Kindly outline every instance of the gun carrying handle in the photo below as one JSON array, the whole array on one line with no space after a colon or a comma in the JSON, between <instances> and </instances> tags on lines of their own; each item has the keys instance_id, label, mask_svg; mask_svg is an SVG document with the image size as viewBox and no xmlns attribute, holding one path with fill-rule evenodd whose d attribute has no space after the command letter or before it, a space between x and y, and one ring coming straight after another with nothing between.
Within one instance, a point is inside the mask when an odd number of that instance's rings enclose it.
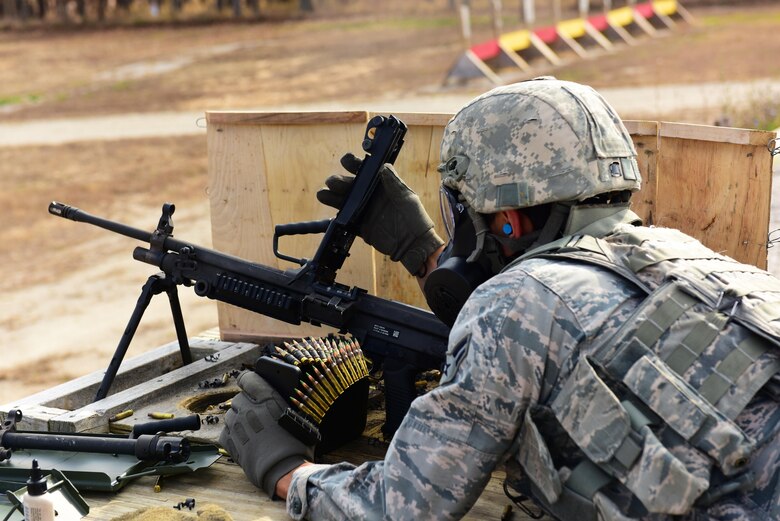
<instances>
[{"instance_id":1,"label":"gun carrying handle","mask_svg":"<svg viewBox=\"0 0 780 521\"><path fill-rule=\"evenodd\" d=\"M307 259L301 258L297 258L280 253L278 249L278 239L283 236L307 234L324 233L330 224L331 219L316 221L309 221L294 223L276 225L273 238L273 251L276 257L291 262L296 263L302 266L306 264Z\"/></svg>"}]
</instances>

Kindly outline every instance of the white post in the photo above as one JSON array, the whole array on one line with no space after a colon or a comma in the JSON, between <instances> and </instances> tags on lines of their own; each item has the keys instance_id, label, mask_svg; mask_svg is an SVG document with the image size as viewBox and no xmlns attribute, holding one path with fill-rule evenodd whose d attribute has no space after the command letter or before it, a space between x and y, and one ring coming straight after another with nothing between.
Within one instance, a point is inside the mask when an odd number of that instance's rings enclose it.
<instances>
[{"instance_id":1,"label":"white post","mask_svg":"<svg viewBox=\"0 0 780 521\"><path fill-rule=\"evenodd\" d=\"M471 32L470 9L470 0L457 0L459 16L460 15L462 35L465 48L469 48L471 45Z\"/></svg>"},{"instance_id":2,"label":"white post","mask_svg":"<svg viewBox=\"0 0 780 521\"><path fill-rule=\"evenodd\" d=\"M553 19L556 24L560 21L561 17L561 0L553 0Z\"/></svg>"},{"instance_id":3,"label":"white post","mask_svg":"<svg viewBox=\"0 0 780 521\"><path fill-rule=\"evenodd\" d=\"M492 10L493 32L495 38L499 38L503 31L502 8L502 0L491 0L492 6Z\"/></svg>"},{"instance_id":4,"label":"white post","mask_svg":"<svg viewBox=\"0 0 780 521\"><path fill-rule=\"evenodd\" d=\"M535 0L523 0L522 9L522 18L526 25L533 25L535 22Z\"/></svg>"},{"instance_id":5,"label":"white post","mask_svg":"<svg viewBox=\"0 0 780 521\"><path fill-rule=\"evenodd\" d=\"M587 17L589 13L590 6L589 5L589 0L579 0L578 5L580 18L587 18Z\"/></svg>"}]
</instances>

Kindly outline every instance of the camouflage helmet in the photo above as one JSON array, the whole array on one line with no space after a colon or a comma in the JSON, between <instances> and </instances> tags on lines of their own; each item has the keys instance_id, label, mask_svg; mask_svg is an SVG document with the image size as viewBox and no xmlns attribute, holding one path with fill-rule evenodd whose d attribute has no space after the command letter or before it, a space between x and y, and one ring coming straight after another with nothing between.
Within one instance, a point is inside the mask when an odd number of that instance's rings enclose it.
<instances>
[{"instance_id":1,"label":"camouflage helmet","mask_svg":"<svg viewBox=\"0 0 780 521\"><path fill-rule=\"evenodd\" d=\"M602 193L627 190L636 191L640 189L640 178L634 146L627 131L612 107L592 88L579 84L546 77L496 88L476 98L459 111L446 126L441 146L441 163L439 167L443 185L459 192L473 209L481 213L493 213L503 210L528 207L552 202L581 201Z\"/></svg>"}]
</instances>

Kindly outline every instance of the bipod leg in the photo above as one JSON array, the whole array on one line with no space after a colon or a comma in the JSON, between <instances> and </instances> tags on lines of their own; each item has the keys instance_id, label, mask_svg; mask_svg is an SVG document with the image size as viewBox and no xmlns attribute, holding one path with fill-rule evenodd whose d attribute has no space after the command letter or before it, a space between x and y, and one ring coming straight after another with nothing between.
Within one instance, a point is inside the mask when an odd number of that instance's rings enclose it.
<instances>
[{"instance_id":1,"label":"bipod leg","mask_svg":"<svg viewBox=\"0 0 780 521\"><path fill-rule=\"evenodd\" d=\"M159 273L149 277L143 287L135 307L112 358L107 368L100 386L98 390L94 401L98 401L106 397L126 353L143 315L149 304L153 296L167 290L167 282L163 273Z\"/></svg>"},{"instance_id":2,"label":"bipod leg","mask_svg":"<svg viewBox=\"0 0 780 521\"><path fill-rule=\"evenodd\" d=\"M177 285L169 282L166 289L170 304L174 324L180 349L183 364L186 365L192 363L192 357L189 345L177 290Z\"/></svg>"}]
</instances>

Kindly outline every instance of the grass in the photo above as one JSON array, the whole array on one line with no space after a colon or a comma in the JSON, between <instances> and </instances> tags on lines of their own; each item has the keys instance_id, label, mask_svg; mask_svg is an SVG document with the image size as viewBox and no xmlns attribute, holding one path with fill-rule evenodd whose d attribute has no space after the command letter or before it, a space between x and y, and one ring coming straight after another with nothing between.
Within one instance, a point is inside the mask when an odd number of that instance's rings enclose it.
<instances>
[{"instance_id":1,"label":"grass","mask_svg":"<svg viewBox=\"0 0 780 521\"><path fill-rule=\"evenodd\" d=\"M772 13L762 12L743 12L724 14L705 16L698 19L699 23L707 27L717 27L735 25L774 24L780 24L780 12Z\"/></svg>"},{"instance_id":2,"label":"grass","mask_svg":"<svg viewBox=\"0 0 780 521\"><path fill-rule=\"evenodd\" d=\"M359 18L343 20L329 20L325 21L311 20L311 29L319 31L344 30L365 30L375 28L417 29L454 27L459 26L460 22L456 15L450 16L423 17L423 16L374 19Z\"/></svg>"},{"instance_id":3,"label":"grass","mask_svg":"<svg viewBox=\"0 0 780 521\"><path fill-rule=\"evenodd\" d=\"M33 103L41 99L41 95L37 94L21 94L23 95L18 95L0 96L0 106L15 105L25 103Z\"/></svg>"},{"instance_id":4,"label":"grass","mask_svg":"<svg viewBox=\"0 0 780 521\"><path fill-rule=\"evenodd\" d=\"M776 91L754 91L747 98L728 102L722 107L721 115L717 123L723 126L771 131L780 130L780 94Z\"/></svg>"},{"instance_id":5,"label":"grass","mask_svg":"<svg viewBox=\"0 0 780 521\"><path fill-rule=\"evenodd\" d=\"M128 80L124 80L122 81L118 81L111 85L111 90L119 92L124 91L130 90L136 83Z\"/></svg>"}]
</instances>

